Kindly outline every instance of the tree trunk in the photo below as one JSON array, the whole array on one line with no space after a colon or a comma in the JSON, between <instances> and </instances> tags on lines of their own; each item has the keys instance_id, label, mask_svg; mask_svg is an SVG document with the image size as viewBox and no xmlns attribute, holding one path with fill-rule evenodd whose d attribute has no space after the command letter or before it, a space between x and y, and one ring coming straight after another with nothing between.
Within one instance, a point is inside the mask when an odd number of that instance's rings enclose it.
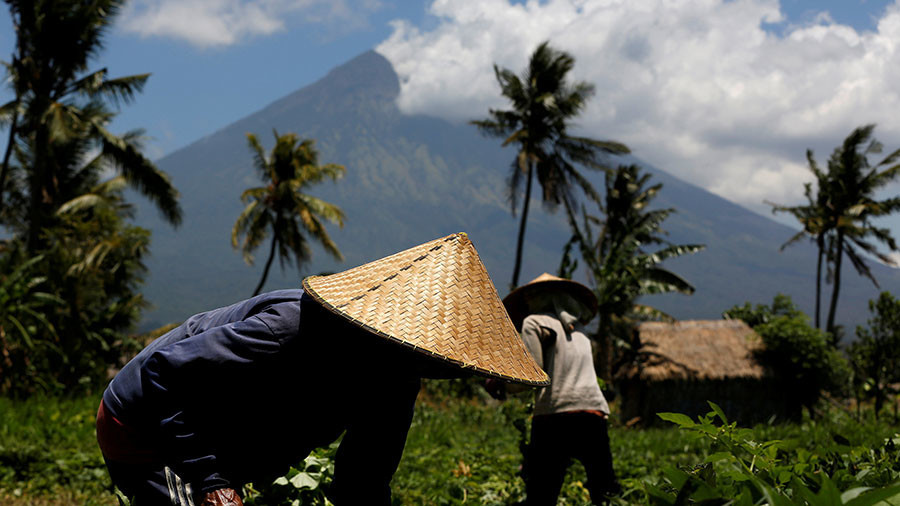
<instances>
[{"instance_id":1,"label":"tree trunk","mask_svg":"<svg viewBox=\"0 0 900 506\"><path fill-rule=\"evenodd\" d=\"M861 422L861 411L862 397L860 392L861 388L856 386L855 391L856 400L857 416L857 422Z\"/></svg>"},{"instance_id":2,"label":"tree trunk","mask_svg":"<svg viewBox=\"0 0 900 506\"><path fill-rule=\"evenodd\" d=\"M530 195L532 187L532 182L533 164L529 162L528 166L526 188L523 207L518 234L516 253L514 268L510 290L514 290L518 286L518 282L522 260L523 245L530 200Z\"/></svg>"},{"instance_id":3,"label":"tree trunk","mask_svg":"<svg viewBox=\"0 0 900 506\"><path fill-rule=\"evenodd\" d=\"M9 134L9 138L0 170L0 216L2 216L4 208L4 190L8 174L9 162L11 155L14 141L17 134L18 121L19 117L18 111L22 98L20 90L20 84L16 82L15 74L13 77L13 87L16 91L13 113ZM21 72L21 60L24 56L24 48L17 35L17 47L18 55L13 53L11 61L11 67L13 73ZM17 27L21 25L22 20L13 20Z\"/></svg>"},{"instance_id":4,"label":"tree trunk","mask_svg":"<svg viewBox=\"0 0 900 506\"><path fill-rule=\"evenodd\" d=\"M2 216L4 207L3 198L4 200L4 191L8 174L9 162L11 155L13 146L17 132L18 114L19 99L17 96L16 100L11 124L9 133L9 137L2 164L0 168L0 216Z\"/></svg>"},{"instance_id":5,"label":"tree trunk","mask_svg":"<svg viewBox=\"0 0 900 506\"><path fill-rule=\"evenodd\" d=\"M44 247L44 242L41 238L42 233L49 223L48 217L51 199L49 189L51 182L52 175L48 165L49 134L44 125L39 125L35 134L35 144L34 163L28 179L29 197L28 223L26 249L29 255L34 255Z\"/></svg>"},{"instance_id":6,"label":"tree trunk","mask_svg":"<svg viewBox=\"0 0 900 506\"><path fill-rule=\"evenodd\" d=\"M595 372L601 378L609 385L611 385L612 355L612 340L609 326L605 324L605 318L601 315L599 318L598 329L594 339L597 344L596 349L596 354L594 358Z\"/></svg>"},{"instance_id":7,"label":"tree trunk","mask_svg":"<svg viewBox=\"0 0 900 506\"><path fill-rule=\"evenodd\" d=\"M826 329L831 335L832 345L837 346L838 337L835 333L835 327L834 322L840 287L842 259L843 255L843 242L844 238L842 230L838 230L835 246L837 254L835 261L835 269L834 286L828 316Z\"/></svg>"},{"instance_id":8,"label":"tree trunk","mask_svg":"<svg viewBox=\"0 0 900 506\"><path fill-rule=\"evenodd\" d=\"M876 378L874 393L874 408L875 420L878 421L880 412L883 407L885 398L885 393L882 387L880 387L877 379Z\"/></svg>"},{"instance_id":9,"label":"tree trunk","mask_svg":"<svg viewBox=\"0 0 900 506\"><path fill-rule=\"evenodd\" d=\"M262 277L257 286L253 294L254 297L259 294L266 280L272 263L274 258L277 241L277 234L273 234L272 242L268 259L265 265L264 270Z\"/></svg>"},{"instance_id":10,"label":"tree trunk","mask_svg":"<svg viewBox=\"0 0 900 506\"><path fill-rule=\"evenodd\" d=\"M824 238L823 234L818 234L817 239L818 253L816 277L815 315L815 328L820 330L821 281L822 263L824 253Z\"/></svg>"}]
</instances>

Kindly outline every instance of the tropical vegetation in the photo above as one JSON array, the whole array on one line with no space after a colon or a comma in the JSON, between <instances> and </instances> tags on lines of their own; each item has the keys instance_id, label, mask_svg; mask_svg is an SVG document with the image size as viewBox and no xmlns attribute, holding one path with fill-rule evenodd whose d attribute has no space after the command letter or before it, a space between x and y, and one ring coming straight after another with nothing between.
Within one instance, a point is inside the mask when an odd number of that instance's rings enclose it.
<instances>
[{"instance_id":1,"label":"tropical vegetation","mask_svg":"<svg viewBox=\"0 0 900 506\"><path fill-rule=\"evenodd\" d=\"M115 116L112 107L130 103L148 80L148 74L110 78L106 69L89 70L90 59L102 49L104 36L123 3L119 0L99 0L88 3L71 0L7 1L17 37L12 61L4 63L14 98L0 107L0 119L9 129L0 172L0 223L7 231L0 247L0 257L9 270L6 284L15 291L28 286L26 306L15 298L4 299L0 335L5 335L0 351L8 359L2 391L20 394L87 387L100 380L128 346L124 333L135 325L145 304L139 290L145 271L142 261L148 250L150 232L130 223L134 210L124 197L127 187L150 199L168 222L177 225L182 217L177 192L167 176L141 153L141 131L115 135L106 128Z\"/></svg>"},{"instance_id":2,"label":"tropical vegetation","mask_svg":"<svg viewBox=\"0 0 900 506\"><path fill-rule=\"evenodd\" d=\"M828 260L829 278L833 285L825 329L831 334L833 343L837 344L840 337L835 326L835 317L840 291L843 257L847 257L859 274L868 278L878 286L864 255L870 255L889 265L896 265L895 260L877 247L873 240L885 246L892 252L898 251L896 242L887 227L875 225L873 219L889 215L900 210L900 198L895 197L879 200L875 193L900 176L900 149L892 152L873 165L868 157L882 153L883 145L873 138L874 124L857 127L833 152L827 163L827 170L822 170L815 161L812 151L807 150L807 160L816 180L817 188L814 196L810 184L806 186L807 206L782 206L773 204L773 212L788 212L797 218L804 229L785 244L790 244L804 235L814 238L818 248L816 325L818 326L820 280L822 259Z\"/></svg>"},{"instance_id":3,"label":"tropical vegetation","mask_svg":"<svg viewBox=\"0 0 900 506\"><path fill-rule=\"evenodd\" d=\"M804 406L813 414L822 397L829 394L838 398L847 396L850 370L846 359L839 350L834 348L825 332L810 326L807 316L796 307L790 297L778 293L774 298L771 305L758 304L754 307L749 303L731 308L723 313L723 318L743 320L762 338L763 348L757 352L757 360L771 371L784 387L776 394L785 398L789 406L794 408L793 417L798 419Z\"/></svg>"},{"instance_id":4,"label":"tropical vegetation","mask_svg":"<svg viewBox=\"0 0 900 506\"><path fill-rule=\"evenodd\" d=\"M897 397L900 392L900 320L900 302L890 292L882 292L877 300L869 300L869 307L872 315L868 322L868 328L859 325L856 330L856 340L846 349L853 372L853 386L857 399L857 406L861 405L862 400L872 400L874 404L874 411L876 419L889 399ZM894 419L898 416L898 404L894 402Z\"/></svg>"},{"instance_id":5,"label":"tropical vegetation","mask_svg":"<svg viewBox=\"0 0 900 506\"><path fill-rule=\"evenodd\" d=\"M320 244L327 253L341 261L343 257L324 225L323 220L343 226L344 214L340 207L304 193L305 189L326 179L336 181L344 175L346 168L337 164L319 165L317 152L312 139L300 139L294 132L281 135L274 131L275 144L269 157L255 135L247 133L247 139L254 156L254 165L265 186L246 189L240 197L246 206L234 224L231 236L232 246L241 249L245 261L252 266L253 260L252 252L272 233L268 257L260 280L252 295L259 295L266 280L272 263L277 253L282 267L293 257L299 270L311 258L311 250L307 236Z\"/></svg>"},{"instance_id":6,"label":"tropical vegetation","mask_svg":"<svg viewBox=\"0 0 900 506\"><path fill-rule=\"evenodd\" d=\"M677 245L666 240L662 224L675 210L670 208L654 209L650 203L662 188L662 183L647 186L651 177L635 165L623 165L606 174L604 199L596 202L604 217L591 216L583 206L580 224L573 210L566 208L572 235L565 247L560 268L560 276L571 278L578 266L578 257L583 260L590 284L598 300L598 321L597 339L603 343L605 360L601 361L600 375L608 380L612 377L614 364L616 368L638 359L640 343L634 338L632 329L637 321L650 318L673 319L662 311L637 302L640 296L675 292L692 295L694 288L688 281L661 265L666 260L701 251L705 246L697 244Z\"/></svg>"},{"instance_id":7,"label":"tropical vegetation","mask_svg":"<svg viewBox=\"0 0 900 506\"><path fill-rule=\"evenodd\" d=\"M900 435L891 421L876 421L869 411L859 419L836 407L822 417L789 424L762 424L748 429L723 422L716 414L698 419L664 415L681 428L628 429L614 417L609 432L616 471L624 490L614 504L674 504L680 492L692 499L681 504L702 503L704 497L717 496L716 504L725 504L746 494L756 500L768 489L771 496L790 494L790 499L768 504L845 505L853 497L890 492L900 478ZM434 393L437 380L425 388L417 408L400 466L391 485L398 505L513 504L524 499L524 484L518 474L521 463L517 432L510 421L528 417L529 392L500 404L480 397L447 397ZM21 402L0 398L0 502L7 505L46 504L113 505L118 504L93 435L98 396L69 399L35 397ZM325 504L321 492L330 483L335 446L322 448L271 484L254 484L245 490L247 505L278 504ZM561 505L588 505L583 468L577 463L569 469L561 495ZM806 492L823 497L806 500Z\"/></svg>"},{"instance_id":8,"label":"tropical vegetation","mask_svg":"<svg viewBox=\"0 0 900 506\"><path fill-rule=\"evenodd\" d=\"M563 203L568 209L574 205L574 187L578 188L595 199L597 195L590 182L579 171L580 166L595 169L606 169L604 154L625 154L630 151L624 144L569 134L571 122L583 109L594 92L593 86L585 82L568 83L567 78L576 61L568 53L554 49L544 41L532 53L527 67L520 77L510 70L494 66L494 71L503 96L509 101L512 109L490 109L488 119L471 121L483 134L503 139L503 146L514 145L517 151L510 168L507 193L514 216L519 198L523 198L511 287L517 287L522 261L522 252L533 182L536 178L542 190L542 201L550 210Z\"/></svg>"},{"instance_id":9,"label":"tropical vegetation","mask_svg":"<svg viewBox=\"0 0 900 506\"><path fill-rule=\"evenodd\" d=\"M149 79L148 73L116 78L90 65L125 0L8 0L16 46L5 68L12 99L0 107L0 124L7 136L0 169L0 504L113 504L118 503L96 443L95 417L101 385L142 345L172 326L139 337L131 334L147 304L141 293L151 232L134 224L135 209L128 190L148 199L170 226L183 219L178 193L168 176L143 154L140 129L116 135L110 128L119 107L133 102ZM613 501L622 504L871 504L900 495L897 424L900 359L900 304L889 292L870 302L871 318L843 354L835 321L843 257L877 285L866 256L893 261L879 246L898 251L890 232L872 221L897 211L900 198L879 199L876 194L898 176L900 149L873 164L868 158L883 151L869 124L853 131L821 170L810 150L806 158L816 181L805 186L805 205L772 207L795 217L803 227L785 246L807 237L817 245L815 326L787 297L777 295L771 305L737 305L724 315L746 321L764 341L757 359L781 380L797 412L790 424L738 428L712 403L710 414L695 420L673 413L660 415L681 428L629 429L612 412L612 446L624 493ZM563 251L559 274L572 278L581 264L600 303L598 335L615 337L604 342L602 376L612 380L613 367L641 359L642 350L631 329L639 320L672 318L640 300L644 295L695 292L690 282L665 267L665 261L704 249L700 244L674 244L666 239L663 224L676 210L653 205L662 187L635 165L607 166L611 155L629 153L625 145L571 134L572 125L595 90L589 83L568 81L575 59L544 42L536 48L521 76L495 65L493 70L509 109L491 109L487 119L472 121L481 132L515 148L506 189L513 214L520 212L512 285L517 285L533 184L536 179L546 208L564 207L572 234ZM426 381L394 487L399 504L510 504L525 498L520 466L532 412L528 394L497 405L474 381ZM276 132L269 152L253 134L246 135L262 185L242 192L243 210L232 227L231 242L249 264L260 246L270 239L265 265L254 294L262 291L275 258L304 268L316 244L335 259L343 256L325 226L346 221L342 208L307 193L315 184L344 177L344 166L320 163L314 140ZM325 503L323 492L332 476L335 445L320 449L272 483L253 483L245 489L247 504ZM586 503L583 469L573 466L561 495L566 504ZM833 284L825 328L820 331L821 279ZM596 191L581 169L603 171L604 191Z\"/></svg>"}]
</instances>

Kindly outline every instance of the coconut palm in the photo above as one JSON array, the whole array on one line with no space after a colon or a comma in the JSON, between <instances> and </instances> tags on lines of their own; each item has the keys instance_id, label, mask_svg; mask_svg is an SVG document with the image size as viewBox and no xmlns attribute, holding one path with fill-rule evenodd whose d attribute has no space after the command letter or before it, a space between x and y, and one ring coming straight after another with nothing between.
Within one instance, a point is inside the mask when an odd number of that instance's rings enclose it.
<instances>
[{"instance_id":1,"label":"coconut palm","mask_svg":"<svg viewBox=\"0 0 900 506\"><path fill-rule=\"evenodd\" d=\"M807 200L807 205L795 206L785 206L769 202L772 207L773 214L785 212L795 217L803 228L780 247L780 251L806 237L810 238L816 245L817 249L815 311L815 327L820 329L821 313L821 291L822 271L827 259L828 251L826 240L830 232L827 212L829 208L827 194L822 191L814 191L811 183L805 183L804 188L804 194ZM817 188L827 188L827 173L819 168L812 151L808 149L806 153L809 167L816 179Z\"/></svg>"},{"instance_id":2,"label":"coconut palm","mask_svg":"<svg viewBox=\"0 0 900 506\"><path fill-rule=\"evenodd\" d=\"M503 96L508 99L512 108L507 110L489 109L490 119L471 121L483 134L504 139L503 146L516 145L517 153L512 163L508 184L508 196L514 216L520 192L525 185L517 242L512 287L517 285L521 267L524 238L533 181L536 176L542 190L542 201L550 210L563 203L571 207L574 203L573 186L581 188L586 194L596 197L596 193L588 180L579 171L577 167L602 168L601 154L622 154L630 152L622 143L569 135L568 129L573 118L579 114L594 91L592 85L584 82L568 83L567 76L574 66L574 58L567 53L551 48L548 42L542 42L533 53L527 68L520 77L510 70L494 66L494 71Z\"/></svg>"},{"instance_id":3,"label":"coconut palm","mask_svg":"<svg viewBox=\"0 0 900 506\"><path fill-rule=\"evenodd\" d=\"M878 250L872 239L894 252L898 251L897 245L888 228L874 226L872 219L889 215L900 210L900 196L877 201L875 193L897 178L900 173L900 149L892 152L874 166L869 163L868 156L882 153L883 145L871 136L876 125L872 124L856 128L832 154L828 162L827 184L818 190L825 193L817 202L827 202L825 213L828 221L826 227L834 233L832 253L834 259L833 288L828 315L826 329L835 338L835 316L840 290L842 259L846 255L858 273L879 286L862 254L867 253L890 265L896 265L895 261L886 254Z\"/></svg>"},{"instance_id":4,"label":"coconut palm","mask_svg":"<svg viewBox=\"0 0 900 506\"><path fill-rule=\"evenodd\" d=\"M267 278L271 264L277 252L282 266L294 256L298 269L312 256L306 234L319 243L332 257L342 260L342 255L326 230L322 220L326 220L343 227L344 215L341 208L302 192L307 188L328 178L335 181L344 175L345 167L335 164L319 165L317 152L311 139L301 140L294 132L281 135L274 131L275 144L269 157L255 135L247 133L248 143L254 155L254 164L266 186L246 189L240 199L247 204L235 223L232 232L232 246L242 250L245 261L252 266L253 260L252 253L266 238L271 231L272 237L269 254L259 283L254 291L254 296L260 292Z\"/></svg>"},{"instance_id":5,"label":"coconut palm","mask_svg":"<svg viewBox=\"0 0 900 506\"><path fill-rule=\"evenodd\" d=\"M10 171L8 153L12 153L18 145L26 145L31 154L29 165L21 167L27 174L28 217L27 246L33 252L42 248L41 233L53 223L56 210L67 200L61 181L72 161L65 153L73 139L86 139L122 174L131 186L151 199L170 223L177 224L181 217L176 191L165 174L154 166L128 138L112 134L106 127L113 115L106 106L130 102L147 81L148 74L109 79L106 69L88 72L88 62L102 47L102 38L124 0L97 0L87 3L76 0L7 0L16 27L17 47L13 60L7 67L15 94L14 100L0 108L0 112L12 126L0 178L6 178ZM5 181L0 181L0 188L5 188Z\"/></svg>"},{"instance_id":6,"label":"coconut palm","mask_svg":"<svg viewBox=\"0 0 900 506\"><path fill-rule=\"evenodd\" d=\"M606 219L589 215L582 207L582 224L578 223L574 212L566 206L568 219L573 232L562 262L570 270L561 274L570 276L577 264L570 256L572 247L577 248L586 265L592 287L598 300L599 332L600 341L605 343L607 362L601 365L604 377L609 378L611 373L612 337L616 336L620 348L636 350L639 344L632 342L630 329L634 320L648 317L666 319L672 318L658 309L635 303L640 296L676 292L692 294L695 288L685 279L661 266L665 260L700 251L706 247L698 244L676 245L666 240L661 225L675 210L671 209L648 209L650 203L662 187L660 183L646 187L651 175L641 174L638 165L621 166L605 177L605 197L603 204L597 202ZM594 227L600 228L595 236Z\"/></svg>"}]
</instances>

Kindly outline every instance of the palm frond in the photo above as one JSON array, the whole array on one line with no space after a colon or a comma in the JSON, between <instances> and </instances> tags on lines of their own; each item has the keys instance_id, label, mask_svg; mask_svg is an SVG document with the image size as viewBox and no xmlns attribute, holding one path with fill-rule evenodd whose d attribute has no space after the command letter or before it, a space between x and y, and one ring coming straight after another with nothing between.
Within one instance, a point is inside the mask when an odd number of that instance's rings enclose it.
<instances>
[{"instance_id":1,"label":"palm frond","mask_svg":"<svg viewBox=\"0 0 900 506\"><path fill-rule=\"evenodd\" d=\"M253 154L254 166L258 171L264 180L270 179L269 166L269 162L266 156L265 150L255 135L251 133L247 133L246 136L250 148Z\"/></svg>"},{"instance_id":2,"label":"palm frond","mask_svg":"<svg viewBox=\"0 0 900 506\"><path fill-rule=\"evenodd\" d=\"M307 195L302 195L302 205L299 205L295 212L299 212L304 208L308 209L310 213L316 216L320 216L325 219L337 225L342 228L344 224L345 217L344 213L338 206L324 201L318 198Z\"/></svg>"},{"instance_id":3,"label":"palm frond","mask_svg":"<svg viewBox=\"0 0 900 506\"><path fill-rule=\"evenodd\" d=\"M172 184L168 175L156 167L153 163L137 150L135 146L112 134L97 120L93 119L90 124L91 130L102 140L102 151L114 164L130 185L154 203L157 208L170 224L177 226L181 222L182 212L178 199L178 192Z\"/></svg>"},{"instance_id":4,"label":"palm frond","mask_svg":"<svg viewBox=\"0 0 900 506\"><path fill-rule=\"evenodd\" d=\"M844 251L849 259L850 259L853 266L859 275L869 278L877 288L881 287L873 275L869 266L856 250L850 245L845 243Z\"/></svg>"},{"instance_id":5,"label":"palm frond","mask_svg":"<svg viewBox=\"0 0 900 506\"><path fill-rule=\"evenodd\" d=\"M646 270L646 274L640 279L641 294L658 294L674 292L678 292L690 295L695 292L695 287L682 277L668 270L658 267L653 267Z\"/></svg>"},{"instance_id":6,"label":"palm frond","mask_svg":"<svg viewBox=\"0 0 900 506\"><path fill-rule=\"evenodd\" d=\"M673 323L677 321L676 318L661 310L647 305L635 304L633 307L631 312L638 317L642 319L649 319L666 322Z\"/></svg>"},{"instance_id":7,"label":"palm frond","mask_svg":"<svg viewBox=\"0 0 900 506\"><path fill-rule=\"evenodd\" d=\"M668 259L675 258L689 254L693 254L701 251L705 249L707 245L697 244L689 244L685 245L672 245L650 254L646 255L647 258L652 260L656 264L660 263Z\"/></svg>"},{"instance_id":8,"label":"palm frond","mask_svg":"<svg viewBox=\"0 0 900 506\"><path fill-rule=\"evenodd\" d=\"M151 74L147 73L106 80L103 81L93 94L104 97L115 105L126 104L132 103L136 95L142 91Z\"/></svg>"}]
</instances>

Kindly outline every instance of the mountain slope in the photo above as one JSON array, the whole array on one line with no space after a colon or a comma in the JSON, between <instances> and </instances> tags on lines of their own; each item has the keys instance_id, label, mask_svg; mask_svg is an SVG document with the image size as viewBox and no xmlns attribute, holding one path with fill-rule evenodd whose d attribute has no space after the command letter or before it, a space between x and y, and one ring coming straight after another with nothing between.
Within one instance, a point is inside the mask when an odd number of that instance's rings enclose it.
<instances>
[{"instance_id":1,"label":"mountain slope","mask_svg":"<svg viewBox=\"0 0 900 506\"><path fill-rule=\"evenodd\" d=\"M230 245L230 229L242 207L238 197L245 188L259 185L244 134L253 132L270 148L273 129L316 139L321 163L337 162L348 167L345 179L312 188L310 193L341 206L347 215L345 228L329 230L347 260L339 265L318 249L302 273L293 266L272 269L267 289L298 285L305 275L348 268L458 230L469 233L501 294L506 294L511 274L517 219L511 215L505 196L505 179L513 154L493 140L482 138L473 127L424 116L403 116L393 102L399 91L399 81L389 62L377 53L367 52L331 71L326 77L158 161L158 165L169 173L182 194L185 222L177 231L165 226L143 201L139 204L138 221L154 231L146 295L156 308L146 313L144 329L181 319L193 313L249 296L260 275L268 248L260 248L257 265L248 268ZM674 295L653 297L649 302L681 318L714 318L730 306L747 300L768 302L779 291L791 294L809 312L813 295L814 253L807 244L779 253L778 248L794 231L651 167L655 179L665 183L658 204L680 211L664 225L675 243L699 242L709 245L705 252L669 263L699 288L693 297ZM562 213L551 214L535 204L529 217L522 280L556 269L568 234ZM856 323L865 319L865 301L877 292L848 271L840 311L841 320ZM900 286L896 272L878 267L878 275L887 288ZM600 174L592 178L602 187Z\"/></svg>"}]
</instances>

